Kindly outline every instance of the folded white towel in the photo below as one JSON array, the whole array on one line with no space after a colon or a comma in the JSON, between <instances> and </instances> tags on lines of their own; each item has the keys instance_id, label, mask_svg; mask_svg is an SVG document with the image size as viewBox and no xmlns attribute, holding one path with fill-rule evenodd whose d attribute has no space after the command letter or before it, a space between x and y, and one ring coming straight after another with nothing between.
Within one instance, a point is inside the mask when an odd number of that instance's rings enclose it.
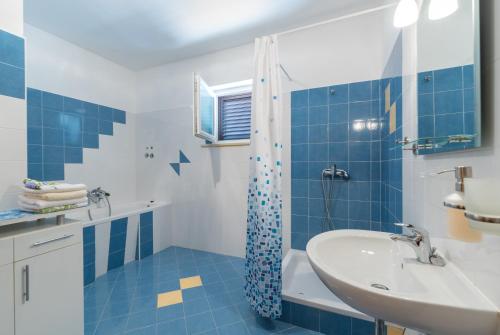
<instances>
[{"instance_id":1,"label":"folded white towel","mask_svg":"<svg viewBox=\"0 0 500 335\"><path fill-rule=\"evenodd\" d=\"M83 197L78 199L63 200L57 201L49 201L37 199L29 198L23 195L19 195L19 203L36 209L40 209L60 206L77 204L80 203L88 202L87 197Z\"/></svg>"},{"instance_id":2,"label":"folded white towel","mask_svg":"<svg viewBox=\"0 0 500 335\"><path fill-rule=\"evenodd\" d=\"M33 207L18 201L21 210L23 211L41 214L45 214L55 212L80 208L88 206L88 202L84 202L76 204L60 206L56 206L42 209Z\"/></svg>"},{"instance_id":3,"label":"folded white towel","mask_svg":"<svg viewBox=\"0 0 500 335\"><path fill-rule=\"evenodd\" d=\"M58 183L56 184L42 185L41 184L40 189L33 189L25 187L24 186L24 191L28 193L34 193L38 194L49 193L68 192L73 191L86 190L87 188L85 184L72 184L62 183Z\"/></svg>"},{"instance_id":4,"label":"folded white towel","mask_svg":"<svg viewBox=\"0 0 500 335\"><path fill-rule=\"evenodd\" d=\"M49 193L40 193L26 192L25 191L24 196L32 199L36 199L50 201L55 201L75 199L80 199L87 196L87 191L85 190L81 190L79 191L61 192L53 193L55 192Z\"/></svg>"}]
</instances>

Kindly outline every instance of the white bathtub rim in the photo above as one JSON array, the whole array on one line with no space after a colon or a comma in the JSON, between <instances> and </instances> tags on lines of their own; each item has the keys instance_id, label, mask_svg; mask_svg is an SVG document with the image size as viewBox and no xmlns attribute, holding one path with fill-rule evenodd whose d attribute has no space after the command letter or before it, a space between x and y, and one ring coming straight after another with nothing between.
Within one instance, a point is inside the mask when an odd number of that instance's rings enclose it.
<instances>
[{"instance_id":1,"label":"white bathtub rim","mask_svg":"<svg viewBox=\"0 0 500 335\"><path fill-rule=\"evenodd\" d=\"M341 301L338 302L327 299L312 297L308 297L307 295L290 292L284 287L282 291L282 296L283 300L298 304L303 305L324 311L351 317L368 321L373 321L373 318L365 314L358 311ZM294 257L307 257L306 252L301 250L290 249L283 261L283 278L285 277L287 269L292 263Z\"/></svg>"},{"instance_id":2,"label":"white bathtub rim","mask_svg":"<svg viewBox=\"0 0 500 335\"><path fill-rule=\"evenodd\" d=\"M111 205L112 207L112 211L116 208L119 209L123 208L128 210L123 211L118 211L118 213L112 213L112 216L91 220L89 220L87 216L85 219L79 218L81 221L84 228L87 227L99 225L104 223L134 215L138 215L158 209L169 205L169 203L164 201L156 201L153 203L138 201L139 202L124 203L113 206L113 202ZM142 207L131 209L126 208L132 205L139 205ZM87 208L81 214L86 217L87 214Z\"/></svg>"}]
</instances>

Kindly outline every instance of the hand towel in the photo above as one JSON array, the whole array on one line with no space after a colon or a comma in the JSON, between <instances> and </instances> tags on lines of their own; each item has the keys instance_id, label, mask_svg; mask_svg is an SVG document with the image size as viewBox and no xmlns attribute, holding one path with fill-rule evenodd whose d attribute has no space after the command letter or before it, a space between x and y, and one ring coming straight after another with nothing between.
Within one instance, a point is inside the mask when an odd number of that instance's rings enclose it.
<instances>
[{"instance_id":1,"label":"hand towel","mask_svg":"<svg viewBox=\"0 0 500 335\"><path fill-rule=\"evenodd\" d=\"M80 199L87 196L87 191L83 190L79 190L81 191L60 192L56 193L41 193L25 192L24 196L31 199L35 199L49 201L56 201L76 199Z\"/></svg>"}]
</instances>

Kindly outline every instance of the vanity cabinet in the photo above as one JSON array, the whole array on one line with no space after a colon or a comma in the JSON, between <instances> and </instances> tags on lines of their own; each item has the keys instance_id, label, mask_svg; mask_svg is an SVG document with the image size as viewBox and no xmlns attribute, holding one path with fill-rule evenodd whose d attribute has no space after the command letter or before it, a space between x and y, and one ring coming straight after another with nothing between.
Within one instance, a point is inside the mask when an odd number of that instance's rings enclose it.
<instances>
[{"instance_id":1,"label":"vanity cabinet","mask_svg":"<svg viewBox=\"0 0 500 335\"><path fill-rule=\"evenodd\" d=\"M0 239L0 334L14 334L14 284L13 261L13 239Z\"/></svg>"},{"instance_id":2,"label":"vanity cabinet","mask_svg":"<svg viewBox=\"0 0 500 335\"><path fill-rule=\"evenodd\" d=\"M62 225L26 224L8 232L12 242L12 256L11 263L0 275L10 279L13 284L4 286L4 280L0 279L2 290L11 297L10 310L13 316L9 318L14 325L13 329L4 330L0 324L0 334L33 335L83 334L83 263L82 230L81 223L75 222ZM1 306L4 303L2 297Z\"/></svg>"}]
</instances>

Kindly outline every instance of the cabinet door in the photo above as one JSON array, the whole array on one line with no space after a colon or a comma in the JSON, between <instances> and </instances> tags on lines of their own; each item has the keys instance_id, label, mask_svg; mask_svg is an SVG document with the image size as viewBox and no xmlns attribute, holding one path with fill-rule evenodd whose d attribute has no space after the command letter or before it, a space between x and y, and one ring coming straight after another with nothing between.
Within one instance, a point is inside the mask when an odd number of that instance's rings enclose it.
<instances>
[{"instance_id":1,"label":"cabinet door","mask_svg":"<svg viewBox=\"0 0 500 335\"><path fill-rule=\"evenodd\" d=\"M76 244L24 260L16 262L14 266L15 306L15 319L16 335L64 335L68 334L83 335L83 285L82 244Z\"/></svg>"},{"instance_id":2,"label":"cabinet door","mask_svg":"<svg viewBox=\"0 0 500 335\"><path fill-rule=\"evenodd\" d=\"M13 264L6 265L0 266L0 334L13 335L14 333L14 278Z\"/></svg>"}]
</instances>

